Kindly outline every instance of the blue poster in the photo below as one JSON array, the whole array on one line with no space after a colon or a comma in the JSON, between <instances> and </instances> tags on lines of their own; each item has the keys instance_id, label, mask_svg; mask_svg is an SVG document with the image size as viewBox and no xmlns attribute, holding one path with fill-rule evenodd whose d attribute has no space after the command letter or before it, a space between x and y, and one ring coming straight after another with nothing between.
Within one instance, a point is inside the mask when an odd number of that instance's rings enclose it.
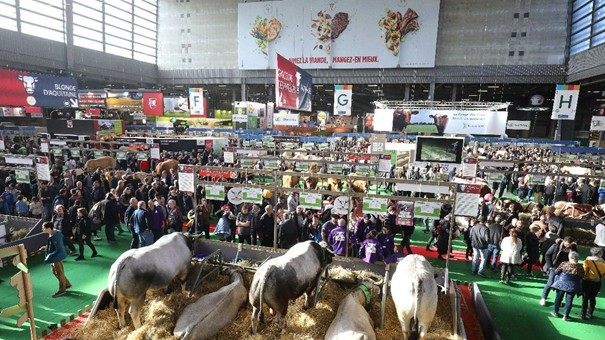
<instances>
[{"instance_id":1,"label":"blue poster","mask_svg":"<svg viewBox=\"0 0 605 340\"><path fill-rule=\"evenodd\" d=\"M29 76L22 76L20 80L24 83L24 88L27 92L28 96L27 101L29 105L34 106L64 108L62 107L73 108L78 108L78 86L76 78L68 77L62 77L43 74L38 74L30 73Z\"/></svg>"}]
</instances>

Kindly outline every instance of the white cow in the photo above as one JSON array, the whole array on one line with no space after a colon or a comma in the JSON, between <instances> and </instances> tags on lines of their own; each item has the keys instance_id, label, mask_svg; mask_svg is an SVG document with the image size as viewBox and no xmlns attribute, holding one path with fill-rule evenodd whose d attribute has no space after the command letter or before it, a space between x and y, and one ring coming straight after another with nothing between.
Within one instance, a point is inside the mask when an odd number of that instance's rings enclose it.
<instances>
[{"instance_id":1,"label":"white cow","mask_svg":"<svg viewBox=\"0 0 605 340\"><path fill-rule=\"evenodd\" d=\"M230 284L221 288L217 291L203 296L195 302L187 306L183 311L177 321L173 334L183 339L191 340L208 339L212 338L224 327L230 325L236 317L239 310L247 301L247 291L244 285L243 278L243 270L239 268L230 269Z\"/></svg>"},{"instance_id":2,"label":"white cow","mask_svg":"<svg viewBox=\"0 0 605 340\"><path fill-rule=\"evenodd\" d=\"M413 333L417 333L421 339L424 339L430 327L437 310L438 298L437 283L436 285L434 270L427 260L422 255L409 255L399 262L391 282L391 293L404 334L404 340L408 340Z\"/></svg>"},{"instance_id":3,"label":"white cow","mask_svg":"<svg viewBox=\"0 0 605 340\"><path fill-rule=\"evenodd\" d=\"M35 89L35 83L39 81L37 77L28 76L18 75L18 79L21 80L25 89L27 94L33 94Z\"/></svg>"},{"instance_id":4,"label":"white cow","mask_svg":"<svg viewBox=\"0 0 605 340\"><path fill-rule=\"evenodd\" d=\"M378 297L380 293L380 282L364 282L356 289L352 293L348 294L340 304L335 318L328 329L324 338L326 340L375 340L376 336L374 330L373 320L365 309L369 304L372 296Z\"/></svg>"}]
</instances>

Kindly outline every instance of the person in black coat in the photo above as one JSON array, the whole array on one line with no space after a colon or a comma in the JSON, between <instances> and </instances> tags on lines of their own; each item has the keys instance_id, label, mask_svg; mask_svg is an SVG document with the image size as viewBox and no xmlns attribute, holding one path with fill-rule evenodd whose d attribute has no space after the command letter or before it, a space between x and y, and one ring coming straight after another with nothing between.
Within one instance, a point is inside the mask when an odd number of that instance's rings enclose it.
<instances>
[{"instance_id":1,"label":"person in black coat","mask_svg":"<svg viewBox=\"0 0 605 340\"><path fill-rule=\"evenodd\" d=\"M75 238L78 242L80 255L76 258L76 262L84 259L84 243L86 243L93 252L91 257L99 256L94 245L91 240L91 236L92 232L91 227L92 222L88 216L88 211L84 208L79 208L77 211L77 218L76 222L74 226L74 234Z\"/></svg>"},{"instance_id":2,"label":"person in black coat","mask_svg":"<svg viewBox=\"0 0 605 340\"><path fill-rule=\"evenodd\" d=\"M108 193L105 200L104 204L103 221L105 224L105 232L108 242L113 243L117 242L114 233L116 228L118 229L120 234L123 232L122 228L120 224L118 203L112 193Z\"/></svg>"},{"instance_id":3,"label":"person in black coat","mask_svg":"<svg viewBox=\"0 0 605 340\"><path fill-rule=\"evenodd\" d=\"M560 264L569 260L569 254L572 250L577 252L577 245L569 235L563 239L557 239L553 245L548 250L545 255L545 269L549 274L548 280L543 290L540 303L542 306L546 305L546 300L550 291L555 278L555 270Z\"/></svg>"},{"instance_id":4,"label":"person in black coat","mask_svg":"<svg viewBox=\"0 0 605 340\"><path fill-rule=\"evenodd\" d=\"M269 247L273 247L274 241L274 230L275 216L273 212L273 209L271 205L267 205L265 208L265 213L261 216L258 231L261 246Z\"/></svg>"},{"instance_id":5,"label":"person in black coat","mask_svg":"<svg viewBox=\"0 0 605 340\"><path fill-rule=\"evenodd\" d=\"M278 231L278 235L279 247L283 249L288 249L298 243L299 237L299 232L293 217L293 213L286 212L284 215L284 221L280 225Z\"/></svg>"},{"instance_id":6,"label":"person in black coat","mask_svg":"<svg viewBox=\"0 0 605 340\"><path fill-rule=\"evenodd\" d=\"M66 247L68 247L71 251L69 255L72 256L76 254L76 250L72 241L73 237L72 224L71 219L69 215L65 210L64 205L57 205L54 210L55 211L52 217L51 221L54 225L56 229L60 230L63 235L64 239L63 241Z\"/></svg>"},{"instance_id":7,"label":"person in black coat","mask_svg":"<svg viewBox=\"0 0 605 340\"><path fill-rule=\"evenodd\" d=\"M527 263L527 270L528 276L533 276L532 271L532 265L538 265L538 262L540 254L540 243L539 239L537 235L540 231L540 227L536 225L530 226L530 231L525 237L525 248L528 256L524 259L520 265L521 268Z\"/></svg>"}]
</instances>

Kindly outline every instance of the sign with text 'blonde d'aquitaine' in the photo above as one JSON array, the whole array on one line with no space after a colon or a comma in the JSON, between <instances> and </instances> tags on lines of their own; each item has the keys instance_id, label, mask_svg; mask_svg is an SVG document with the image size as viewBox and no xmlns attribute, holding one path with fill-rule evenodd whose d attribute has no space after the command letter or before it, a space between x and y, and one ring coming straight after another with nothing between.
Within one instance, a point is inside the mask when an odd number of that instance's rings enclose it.
<instances>
[{"instance_id":1,"label":"sign with text 'blonde d'aquitaine'","mask_svg":"<svg viewBox=\"0 0 605 340\"><path fill-rule=\"evenodd\" d=\"M580 85L557 85L555 95L551 119L556 120L574 120L576 112L577 105L580 89Z\"/></svg>"}]
</instances>

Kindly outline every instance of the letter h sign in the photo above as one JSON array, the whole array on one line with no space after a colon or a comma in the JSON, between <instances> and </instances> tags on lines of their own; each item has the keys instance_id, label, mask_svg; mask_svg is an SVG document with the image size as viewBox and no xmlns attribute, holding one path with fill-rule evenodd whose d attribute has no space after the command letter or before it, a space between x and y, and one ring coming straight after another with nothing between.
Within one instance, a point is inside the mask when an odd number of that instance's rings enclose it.
<instances>
[{"instance_id":1,"label":"letter h sign","mask_svg":"<svg viewBox=\"0 0 605 340\"><path fill-rule=\"evenodd\" d=\"M555 95L552 114L550 119L557 120L574 120L575 118L576 111L579 94L580 86L578 85L557 85Z\"/></svg>"}]
</instances>

